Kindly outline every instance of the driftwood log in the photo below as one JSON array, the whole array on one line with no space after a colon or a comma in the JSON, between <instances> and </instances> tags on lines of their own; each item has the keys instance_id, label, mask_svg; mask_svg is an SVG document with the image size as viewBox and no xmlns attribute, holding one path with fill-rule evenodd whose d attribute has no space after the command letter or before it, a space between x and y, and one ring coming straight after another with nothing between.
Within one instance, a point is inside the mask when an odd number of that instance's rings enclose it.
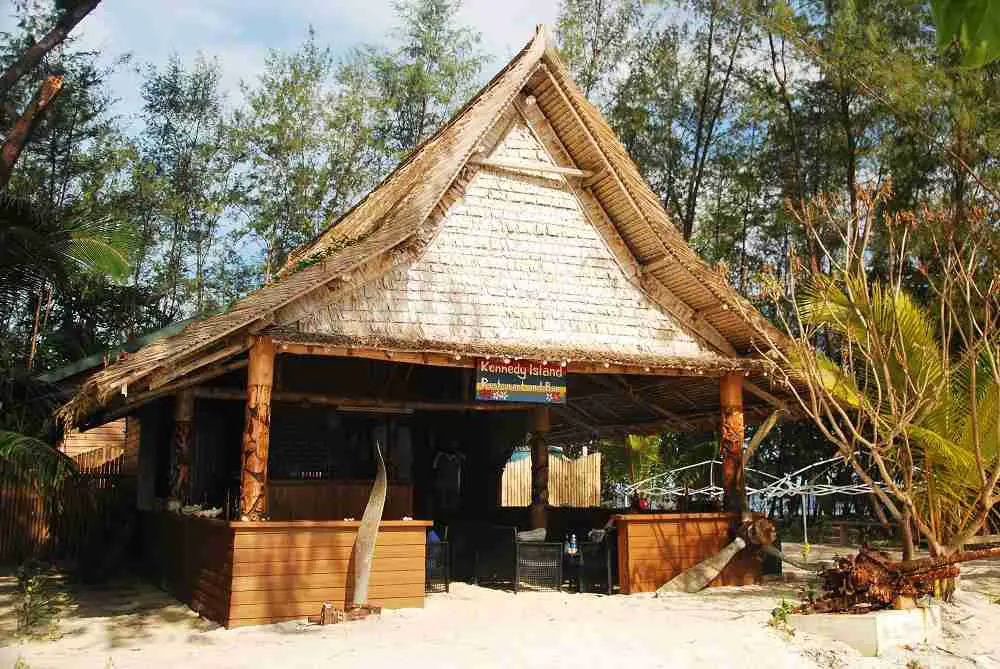
<instances>
[{"instance_id":1,"label":"driftwood log","mask_svg":"<svg viewBox=\"0 0 1000 669\"><path fill-rule=\"evenodd\" d=\"M904 608L907 603L934 594L936 583L957 577L960 572L959 563L1000 556L1000 547L955 552L951 555L904 561L894 560L885 552L862 546L857 555L836 558L833 566L819 571L822 595L809 601L799 609L803 612L853 612L860 613L888 608Z\"/></svg>"},{"instance_id":2,"label":"driftwood log","mask_svg":"<svg viewBox=\"0 0 1000 669\"><path fill-rule=\"evenodd\" d=\"M759 548L770 545L775 541L777 534L776 528L773 522L764 518L744 521L737 530L737 536L730 543L717 553L682 572L657 589L657 595L668 592L680 592L695 593L707 587L710 582L719 576L725 568L739 552L748 546Z\"/></svg>"},{"instance_id":3,"label":"driftwood log","mask_svg":"<svg viewBox=\"0 0 1000 669\"><path fill-rule=\"evenodd\" d=\"M368 589L379 525L382 516L387 493L387 477L386 468L380 445L376 441L377 473L373 488L362 517L353 551L354 571L353 606L357 608L367 606L368 598Z\"/></svg>"},{"instance_id":4,"label":"driftwood log","mask_svg":"<svg viewBox=\"0 0 1000 669\"><path fill-rule=\"evenodd\" d=\"M387 476L385 463L381 451L380 444L376 442L377 471L376 478L360 523L353 550L354 577L352 601L345 610L340 610L331 602L327 601L322 604L319 616L309 616L309 621L323 625L361 619L371 615L380 613L381 607L369 606L368 601L368 589L379 525L382 518L387 492Z\"/></svg>"}]
</instances>

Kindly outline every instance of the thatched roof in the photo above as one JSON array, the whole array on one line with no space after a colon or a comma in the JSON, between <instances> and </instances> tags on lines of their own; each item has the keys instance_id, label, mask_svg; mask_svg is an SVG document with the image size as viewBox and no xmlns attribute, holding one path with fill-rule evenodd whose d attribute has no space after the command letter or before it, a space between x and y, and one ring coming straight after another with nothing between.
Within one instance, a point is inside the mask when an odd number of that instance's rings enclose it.
<instances>
[{"instance_id":1,"label":"thatched roof","mask_svg":"<svg viewBox=\"0 0 1000 669\"><path fill-rule=\"evenodd\" d=\"M767 322L690 249L598 110L585 100L540 27L527 46L443 127L419 147L388 178L329 229L294 253L280 278L249 295L225 313L193 322L180 333L152 343L94 375L62 410L63 418L74 423L121 391L149 392L179 378L193 376L209 365L220 365L246 350L248 335L272 331L277 337L354 338L355 343L405 350L438 350L476 355L488 351L506 355L559 356L671 367L679 365L733 369L752 369L754 330L748 318L765 328ZM480 170L471 159L500 140L514 118L527 125L557 168L589 175L583 181L563 188L576 198L610 250L619 270L650 304L673 319L659 329L675 328L679 333L674 349L629 350L630 344L613 331L567 350L554 350L550 342L502 340L498 346L493 335L442 336L439 328L426 337L422 322L364 337L340 326L336 314L343 316L345 301L364 299L369 286L387 286L395 272L419 260L441 230L452 205L463 200L466 186ZM647 304L635 304L634 313L648 313Z\"/></svg>"}]
</instances>

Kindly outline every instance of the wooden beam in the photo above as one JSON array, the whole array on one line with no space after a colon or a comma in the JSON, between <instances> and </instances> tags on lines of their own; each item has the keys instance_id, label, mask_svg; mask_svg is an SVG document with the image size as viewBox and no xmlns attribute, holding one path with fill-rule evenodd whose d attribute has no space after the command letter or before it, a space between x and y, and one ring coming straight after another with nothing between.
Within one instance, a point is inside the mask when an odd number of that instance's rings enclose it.
<instances>
[{"instance_id":1,"label":"wooden beam","mask_svg":"<svg viewBox=\"0 0 1000 669\"><path fill-rule=\"evenodd\" d=\"M280 336L275 338L276 352L282 354L307 355L353 358L361 358L393 362L457 368L476 368L477 358L519 357L518 355L502 356L465 350L460 353L406 351L391 348L377 349L330 344L282 341ZM764 365L761 361L750 358L730 359L725 365L715 366L694 362L689 367L678 364L667 366L660 364L633 364L603 363L588 361L565 361L566 373L583 374L621 374L668 377L718 377L733 371L749 371L764 370ZM558 360L560 356L552 356L550 360Z\"/></svg>"},{"instance_id":2,"label":"wooden beam","mask_svg":"<svg viewBox=\"0 0 1000 669\"><path fill-rule=\"evenodd\" d=\"M614 391L623 391L630 400L649 411L669 421L672 429L688 430L692 427L679 415L660 406L637 394L623 377L618 375L607 377L595 377L599 382Z\"/></svg>"},{"instance_id":3,"label":"wooden beam","mask_svg":"<svg viewBox=\"0 0 1000 669\"><path fill-rule=\"evenodd\" d=\"M567 422L587 431L592 432L597 432L597 425L580 418L580 412L571 404L566 405L557 405L552 407L552 411Z\"/></svg>"},{"instance_id":4,"label":"wooden beam","mask_svg":"<svg viewBox=\"0 0 1000 669\"><path fill-rule=\"evenodd\" d=\"M510 171L521 172L539 172L581 178L592 177L593 173L589 171L555 165L538 161L525 161L489 158L474 157L469 160L470 164Z\"/></svg>"},{"instance_id":5,"label":"wooden beam","mask_svg":"<svg viewBox=\"0 0 1000 669\"><path fill-rule=\"evenodd\" d=\"M784 401L748 380L744 379L743 384L743 388L748 392L763 400L790 416L795 414L791 407Z\"/></svg>"},{"instance_id":6,"label":"wooden beam","mask_svg":"<svg viewBox=\"0 0 1000 669\"><path fill-rule=\"evenodd\" d=\"M670 420L675 421L677 425L683 429L691 429L691 425L686 422L680 415L667 409L655 402L637 393L628 381L622 375L616 375L615 378L631 399L659 415Z\"/></svg>"},{"instance_id":7,"label":"wooden beam","mask_svg":"<svg viewBox=\"0 0 1000 669\"><path fill-rule=\"evenodd\" d=\"M643 272L652 272L670 265L676 262L673 256L666 254L659 256L653 260L642 265Z\"/></svg>"},{"instance_id":8,"label":"wooden beam","mask_svg":"<svg viewBox=\"0 0 1000 669\"><path fill-rule=\"evenodd\" d=\"M265 520L267 516L267 475L274 362L274 344L268 336L255 337L250 347L249 365L247 379L247 395L244 432L242 442L242 456L240 510L240 520Z\"/></svg>"},{"instance_id":9,"label":"wooden beam","mask_svg":"<svg viewBox=\"0 0 1000 669\"><path fill-rule=\"evenodd\" d=\"M239 360L206 370L196 375L182 379L154 391L143 392L133 396L127 403L109 412L97 414L94 418L81 425L81 429L85 430L121 417L133 412L140 407L159 398L213 379L235 370L248 366L248 360Z\"/></svg>"},{"instance_id":10,"label":"wooden beam","mask_svg":"<svg viewBox=\"0 0 1000 669\"><path fill-rule=\"evenodd\" d=\"M535 409L538 405L534 403L482 402L436 402L397 400L335 396L318 393L310 393L283 391L276 391L271 394L271 403L291 403L311 405L329 406L348 410L352 409L398 411L522 411ZM224 400L244 400L248 397L245 390L233 388L204 387L193 390L198 398Z\"/></svg>"},{"instance_id":11,"label":"wooden beam","mask_svg":"<svg viewBox=\"0 0 1000 669\"><path fill-rule=\"evenodd\" d=\"M393 362L459 368L475 368L477 358L457 353L449 354L437 352L420 352L345 346L283 341L279 337L275 341L277 353L286 354L354 358L361 358Z\"/></svg>"},{"instance_id":12,"label":"wooden beam","mask_svg":"<svg viewBox=\"0 0 1000 669\"><path fill-rule=\"evenodd\" d=\"M199 357L185 364L165 369L151 378L148 387L151 391L161 387L173 380L183 376L197 369L245 351L249 346L249 342L240 342Z\"/></svg>"},{"instance_id":13,"label":"wooden beam","mask_svg":"<svg viewBox=\"0 0 1000 669\"><path fill-rule=\"evenodd\" d=\"M584 179L580 183L580 187L586 190L588 190L601 181L610 176L606 168L593 172L593 175Z\"/></svg>"}]
</instances>

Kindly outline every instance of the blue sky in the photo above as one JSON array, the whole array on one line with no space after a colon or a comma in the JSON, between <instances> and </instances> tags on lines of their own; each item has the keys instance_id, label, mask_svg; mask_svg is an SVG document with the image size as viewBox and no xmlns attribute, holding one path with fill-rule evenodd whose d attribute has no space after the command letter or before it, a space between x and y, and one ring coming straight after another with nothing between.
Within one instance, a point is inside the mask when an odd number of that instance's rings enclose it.
<instances>
[{"instance_id":1,"label":"blue sky","mask_svg":"<svg viewBox=\"0 0 1000 669\"><path fill-rule=\"evenodd\" d=\"M223 85L232 100L236 97L240 79L252 79L260 71L268 48L293 49L302 42L310 25L315 28L318 39L340 54L362 43L389 43L395 22L391 0L104 0L77 30L83 46L98 49L112 57L131 51L137 63L163 64L173 51L189 62L200 51L209 57L218 56L223 70ZM485 81L529 40L537 23L554 27L559 0L465 0L460 13L461 22L482 33L482 46L492 59L482 73ZM113 93L121 99L125 114L138 109L138 75L127 70L119 72L111 82Z\"/></svg>"}]
</instances>

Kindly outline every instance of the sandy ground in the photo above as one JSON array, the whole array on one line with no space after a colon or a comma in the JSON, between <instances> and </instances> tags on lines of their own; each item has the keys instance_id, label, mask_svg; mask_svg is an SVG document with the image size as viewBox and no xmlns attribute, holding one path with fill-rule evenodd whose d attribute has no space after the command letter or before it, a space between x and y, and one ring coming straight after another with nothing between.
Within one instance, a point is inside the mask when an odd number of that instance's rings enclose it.
<instances>
[{"instance_id":1,"label":"sandy ground","mask_svg":"<svg viewBox=\"0 0 1000 669\"><path fill-rule=\"evenodd\" d=\"M1000 604L991 603L1000 593L1000 560L966 564L956 604L945 606L945 638L935 647L902 648L883 658L863 658L843 644L798 633L791 636L768 626L771 611L783 598L796 599L803 575L791 569L785 581L750 587L711 589L697 595L675 595L658 599L648 595L606 596L559 593L509 593L456 583L449 594L429 595L424 609L387 611L380 617L347 624L323 627L294 623L227 631L197 617L193 612L152 587L132 579L102 587L74 590L75 604L63 614L51 638L26 641L11 638L10 581L0 587L0 667L12 667L19 659L29 667L120 668L184 667L188 669L242 667L434 667L537 667L541 668L678 667L907 667L971 667L1000 669ZM809 559L828 557L835 550L816 546Z\"/></svg>"}]
</instances>

